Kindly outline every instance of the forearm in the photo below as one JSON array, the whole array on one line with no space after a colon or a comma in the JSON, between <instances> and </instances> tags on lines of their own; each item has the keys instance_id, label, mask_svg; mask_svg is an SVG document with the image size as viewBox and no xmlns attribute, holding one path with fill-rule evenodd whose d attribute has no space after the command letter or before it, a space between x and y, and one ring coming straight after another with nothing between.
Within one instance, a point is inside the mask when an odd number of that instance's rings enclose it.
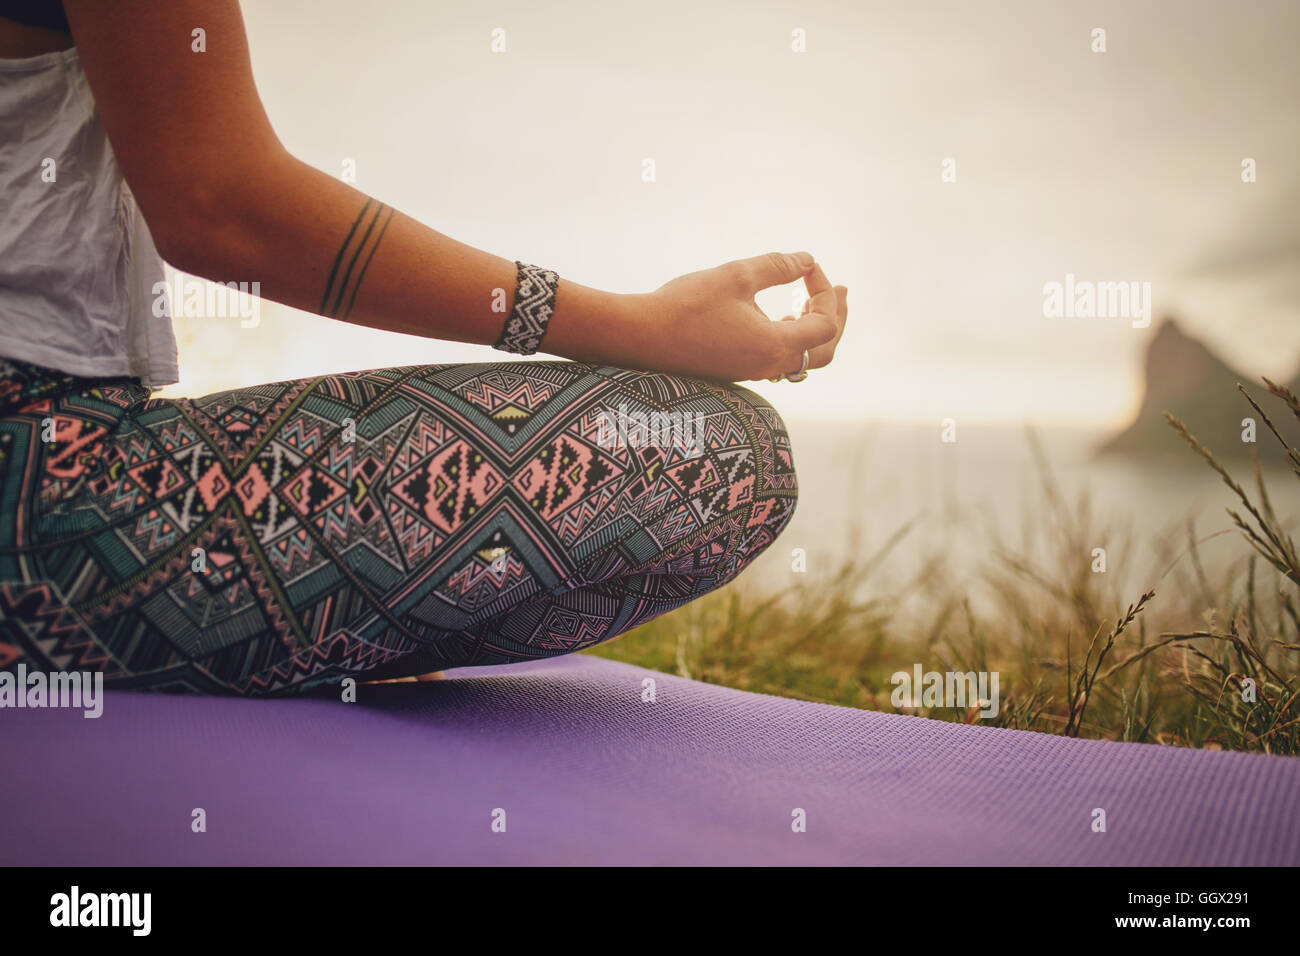
<instances>
[{"instance_id":1,"label":"forearm","mask_svg":"<svg viewBox=\"0 0 1300 956\"><path fill-rule=\"evenodd\" d=\"M283 152L227 172L226 181L197 190L183 222L166 224L159 247L176 268L217 281L258 281L262 297L358 325L430 337L483 344L496 343L513 304L517 274L514 262L452 239ZM542 351L578 360L635 366L645 347L647 296L614 294L586 287L561 277Z\"/></svg>"},{"instance_id":2,"label":"forearm","mask_svg":"<svg viewBox=\"0 0 1300 956\"><path fill-rule=\"evenodd\" d=\"M257 282L263 296L295 307L380 329L483 344L496 344L514 306L517 272L514 263L443 236L288 155L275 135L255 87L238 0L63 0L82 64L113 151L166 260L184 271L222 282ZM580 360L724 380L767 378L828 363L844 327L845 289L832 286L809 254L772 253L681 276L644 295L612 295L560 278L540 351ZM811 299L804 315L772 323L753 300L758 290L802 279ZM533 347L531 335L521 338L520 348Z\"/></svg>"}]
</instances>

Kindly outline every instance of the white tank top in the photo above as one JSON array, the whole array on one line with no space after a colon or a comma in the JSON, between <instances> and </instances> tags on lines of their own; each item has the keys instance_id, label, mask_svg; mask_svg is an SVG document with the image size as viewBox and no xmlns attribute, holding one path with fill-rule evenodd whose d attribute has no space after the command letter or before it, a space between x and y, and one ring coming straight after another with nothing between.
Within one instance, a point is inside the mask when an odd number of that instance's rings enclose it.
<instances>
[{"instance_id":1,"label":"white tank top","mask_svg":"<svg viewBox=\"0 0 1300 956\"><path fill-rule=\"evenodd\" d=\"M0 355L83 376L131 376L154 388L178 382L177 349L165 297L162 263L145 222L120 171L96 111L94 100L75 49L19 59L0 59Z\"/></svg>"}]
</instances>

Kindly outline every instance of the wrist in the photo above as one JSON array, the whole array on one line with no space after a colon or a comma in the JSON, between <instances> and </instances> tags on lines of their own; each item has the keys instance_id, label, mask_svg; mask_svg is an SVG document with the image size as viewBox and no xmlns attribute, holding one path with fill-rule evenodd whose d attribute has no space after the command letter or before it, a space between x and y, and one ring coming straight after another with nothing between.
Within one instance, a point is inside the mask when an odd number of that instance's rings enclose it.
<instances>
[{"instance_id":1,"label":"wrist","mask_svg":"<svg viewBox=\"0 0 1300 956\"><path fill-rule=\"evenodd\" d=\"M581 362L640 367L650 341L651 294L612 293L579 285L561 277L557 291L555 312L540 350Z\"/></svg>"},{"instance_id":2,"label":"wrist","mask_svg":"<svg viewBox=\"0 0 1300 956\"><path fill-rule=\"evenodd\" d=\"M613 294L609 307L612 320L608 325L611 341L607 344L612 353L610 363L621 367L646 368L655 342L656 315L654 293Z\"/></svg>"}]
</instances>

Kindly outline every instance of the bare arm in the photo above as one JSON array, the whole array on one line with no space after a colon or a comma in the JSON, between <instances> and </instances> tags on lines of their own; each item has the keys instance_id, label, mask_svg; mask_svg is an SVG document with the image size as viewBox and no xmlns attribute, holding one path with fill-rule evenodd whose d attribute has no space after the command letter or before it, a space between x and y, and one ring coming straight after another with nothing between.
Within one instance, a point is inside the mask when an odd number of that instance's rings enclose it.
<instances>
[{"instance_id":1,"label":"bare arm","mask_svg":"<svg viewBox=\"0 0 1300 956\"><path fill-rule=\"evenodd\" d=\"M75 41L114 151L164 258L181 270L219 281L259 281L265 298L369 327L491 345L499 336L507 314L491 309L499 288L512 297L517 273L513 262L446 237L290 155L275 135L254 86L242 16L235 0L64 0ZM569 358L735 380L780 374L799 365L802 348L814 348L828 362L843 327L843 291L832 289L819 268L782 255L746 260L680 278L654 293L620 296L561 279L544 350ZM772 324L752 303L756 289L805 277L814 308L797 320ZM191 30L206 31L206 52L192 52Z\"/></svg>"}]
</instances>

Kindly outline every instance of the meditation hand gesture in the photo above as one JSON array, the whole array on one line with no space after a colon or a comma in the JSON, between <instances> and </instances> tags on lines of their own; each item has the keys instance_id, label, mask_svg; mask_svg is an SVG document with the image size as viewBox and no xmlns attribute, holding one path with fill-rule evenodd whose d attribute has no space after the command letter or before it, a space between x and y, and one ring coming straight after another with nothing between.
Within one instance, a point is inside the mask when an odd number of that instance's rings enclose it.
<instances>
[{"instance_id":1,"label":"meditation hand gesture","mask_svg":"<svg viewBox=\"0 0 1300 956\"><path fill-rule=\"evenodd\" d=\"M773 378L801 369L804 349L809 351L808 370L828 366L846 326L846 286L833 286L809 253L793 254L773 253L731 262L676 278L647 296L646 320L651 326L646 351L640 360L648 368L727 381ZM773 322L758 308L753 296L762 289L791 282L803 278L809 296L801 316L786 315L780 322Z\"/></svg>"}]
</instances>

